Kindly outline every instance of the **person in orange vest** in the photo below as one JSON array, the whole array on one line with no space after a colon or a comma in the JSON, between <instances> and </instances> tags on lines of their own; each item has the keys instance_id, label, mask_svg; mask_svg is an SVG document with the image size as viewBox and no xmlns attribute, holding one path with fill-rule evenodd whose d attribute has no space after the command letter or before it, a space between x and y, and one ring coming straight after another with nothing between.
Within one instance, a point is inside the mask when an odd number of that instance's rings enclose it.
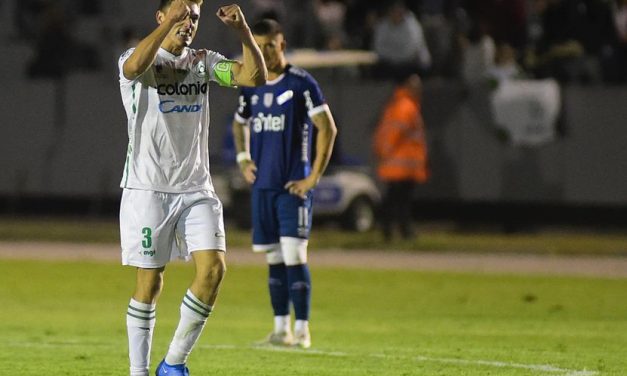
<instances>
[{"instance_id":1,"label":"person in orange vest","mask_svg":"<svg viewBox=\"0 0 627 376\"><path fill-rule=\"evenodd\" d=\"M421 111L421 102L422 82L418 74L406 74L400 80L391 98L387 103L375 131L373 147L377 165L377 175L385 186L381 209L383 234L386 241L391 241L393 233L393 228L398 225L401 235L405 239L410 239L414 236L411 211L413 194L416 184L427 182L429 175L427 152L427 146L424 123Z\"/></svg>"}]
</instances>

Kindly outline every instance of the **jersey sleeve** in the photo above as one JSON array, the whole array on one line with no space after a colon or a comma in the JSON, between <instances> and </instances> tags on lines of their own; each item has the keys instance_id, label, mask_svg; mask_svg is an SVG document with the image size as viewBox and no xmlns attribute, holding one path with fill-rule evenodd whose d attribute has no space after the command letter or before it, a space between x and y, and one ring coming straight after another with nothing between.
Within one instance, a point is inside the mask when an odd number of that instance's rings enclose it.
<instances>
[{"instance_id":1,"label":"jersey sleeve","mask_svg":"<svg viewBox=\"0 0 627 376\"><path fill-rule=\"evenodd\" d=\"M234 87L233 82L232 66L237 62L228 59L220 53L213 51L207 51L206 60L206 66L209 67L209 80L216 82L222 86L230 87Z\"/></svg>"},{"instance_id":2,"label":"jersey sleeve","mask_svg":"<svg viewBox=\"0 0 627 376\"><path fill-rule=\"evenodd\" d=\"M119 79L121 84L129 84L133 82L134 82L134 80L130 80L125 77L123 71L123 66L126 61L131 55L135 49L136 48L131 48L122 53L118 61L119 75Z\"/></svg>"},{"instance_id":3,"label":"jersey sleeve","mask_svg":"<svg viewBox=\"0 0 627 376\"><path fill-rule=\"evenodd\" d=\"M156 86L156 83L152 66L140 75L134 79L129 79L124 76L123 70L123 66L127 59L131 56L135 49L136 48L130 48L121 55L118 62L119 74L119 80L121 86L127 85L131 85L135 83L139 82L146 85L152 86Z\"/></svg>"},{"instance_id":4,"label":"jersey sleeve","mask_svg":"<svg viewBox=\"0 0 627 376\"><path fill-rule=\"evenodd\" d=\"M251 116L250 96L246 90L241 90L239 97L239 104L234 116L235 120L240 123L246 124Z\"/></svg>"},{"instance_id":5,"label":"jersey sleeve","mask_svg":"<svg viewBox=\"0 0 627 376\"><path fill-rule=\"evenodd\" d=\"M302 87L305 104L307 108L307 112L310 118L328 109L328 106L320 88L317 82L311 75L307 74L304 78Z\"/></svg>"}]
</instances>

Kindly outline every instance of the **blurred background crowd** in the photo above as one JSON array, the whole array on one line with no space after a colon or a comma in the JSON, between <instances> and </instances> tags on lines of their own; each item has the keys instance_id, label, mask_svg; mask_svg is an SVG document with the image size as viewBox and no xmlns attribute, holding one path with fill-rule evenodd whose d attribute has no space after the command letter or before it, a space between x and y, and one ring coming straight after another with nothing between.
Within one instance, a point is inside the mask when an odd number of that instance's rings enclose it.
<instances>
[{"instance_id":1,"label":"blurred background crowd","mask_svg":"<svg viewBox=\"0 0 627 376\"><path fill-rule=\"evenodd\" d=\"M274 17L285 25L290 48L313 48L319 50L361 49L373 51L379 56L380 69L367 74L386 75L399 67L418 69L423 76L456 77L470 82L487 75L497 76L552 77L564 82L620 84L626 82L627 46L627 0L387 0L250 0L241 2L251 21L260 17ZM14 40L29 44L36 52L28 62L29 75L36 76L61 74L64 70L83 69L101 69L115 59L108 52L117 52L127 45L131 45L150 29L145 18L138 22L133 16L132 8L155 8L154 3L136 4L130 7L119 0L25 0L12 2L3 0L0 7L5 14L5 32ZM218 6L206 0L205 18L211 16L207 9ZM224 47L216 39L217 48Z\"/></svg>"}]
</instances>

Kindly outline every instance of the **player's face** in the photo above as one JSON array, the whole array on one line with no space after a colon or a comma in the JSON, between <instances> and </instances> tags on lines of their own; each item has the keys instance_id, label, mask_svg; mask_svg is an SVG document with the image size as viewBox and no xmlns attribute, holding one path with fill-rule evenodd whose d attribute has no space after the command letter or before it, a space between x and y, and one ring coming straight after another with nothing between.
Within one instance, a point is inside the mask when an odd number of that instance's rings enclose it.
<instances>
[{"instance_id":1,"label":"player's face","mask_svg":"<svg viewBox=\"0 0 627 376\"><path fill-rule=\"evenodd\" d=\"M176 24L176 26L172 28L166 39L173 45L180 48L190 46L196 34L198 28L200 16L200 6L195 3L187 2L187 4L190 9L190 14L182 21ZM167 7L164 12L159 11L158 18L160 24L165 18L165 13L167 13Z\"/></svg>"},{"instance_id":2,"label":"player's face","mask_svg":"<svg viewBox=\"0 0 627 376\"><path fill-rule=\"evenodd\" d=\"M269 71L274 71L281 70L284 59L284 54L286 43L282 34L277 34L273 36L254 35L254 38L262 53L267 67Z\"/></svg>"}]
</instances>

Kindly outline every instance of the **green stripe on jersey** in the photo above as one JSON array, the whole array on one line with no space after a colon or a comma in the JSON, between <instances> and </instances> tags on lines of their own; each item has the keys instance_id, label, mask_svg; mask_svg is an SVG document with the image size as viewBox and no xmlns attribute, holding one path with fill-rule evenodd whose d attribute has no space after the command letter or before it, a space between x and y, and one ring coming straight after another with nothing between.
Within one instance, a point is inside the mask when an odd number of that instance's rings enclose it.
<instances>
[{"instance_id":1,"label":"green stripe on jersey","mask_svg":"<svg viewBox=\"0 0 627 376\"><path fill-rule=\"evenodd\" d=\"M132 86L132 108L133 114L136 114L137 112L137 108L135 102L135 89L136 85L135 82Z\"/></svg>"},{"instance_id":2,"label":"green stripe on jersey","mask_svg":"<svg viewBox=\"0 0 627 376\"><path fill-rule=\"evenodd\" d=\"M132 146L130 140L129 141L127 152L127 156L124 169L124 188L128 187L127 186L129 175L129 168L130 160L132 152Z\"/></svg>"}]
</instances>

